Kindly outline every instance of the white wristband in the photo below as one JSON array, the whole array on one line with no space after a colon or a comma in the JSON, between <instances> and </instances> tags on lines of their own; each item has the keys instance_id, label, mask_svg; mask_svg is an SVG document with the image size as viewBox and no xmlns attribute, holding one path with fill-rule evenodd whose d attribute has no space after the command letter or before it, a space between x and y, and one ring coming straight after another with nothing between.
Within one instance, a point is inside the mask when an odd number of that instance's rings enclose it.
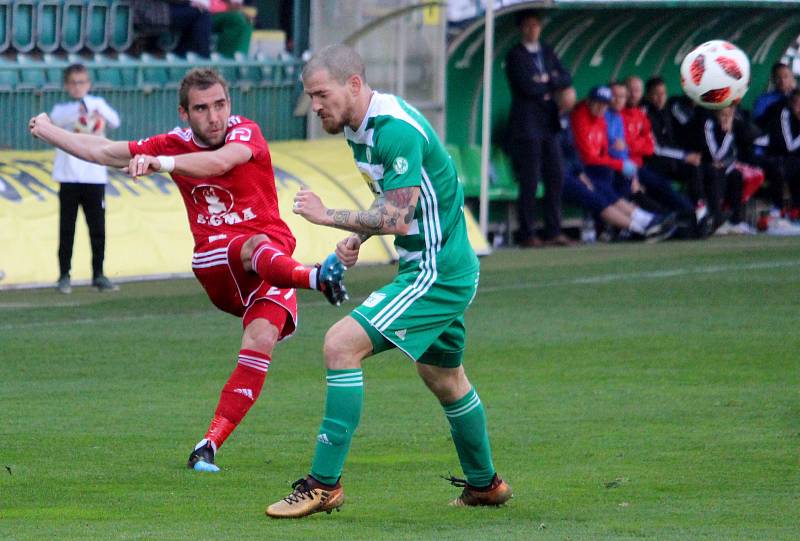
<instances>
[{"instance_id":1,"label":"white wristband","mask_svg":"<svg viewBox=\"0 0 800 541\"><path fill-rule=\"evenodd\" d=\"M168 156L164 156L160 155L156 157L160 164L160 172L170 173L174 170L175 166L175 161L174 157Z\"/></svg>"}]
</instances>

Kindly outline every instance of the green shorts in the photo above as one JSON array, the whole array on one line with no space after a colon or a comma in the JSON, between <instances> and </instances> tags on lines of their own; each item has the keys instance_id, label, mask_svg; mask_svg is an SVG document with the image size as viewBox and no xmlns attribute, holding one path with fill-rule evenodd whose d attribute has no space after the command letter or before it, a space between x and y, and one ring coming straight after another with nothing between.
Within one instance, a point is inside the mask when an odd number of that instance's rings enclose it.
<instances>
[{"instance_id":1,"label":"green shorts","mask_svg":"<svg viewBox=\"0 0 800 541\"><path fill-rule=\"evenodd\" d=\"M463 314L473 299L477 290L479 275L478 270L456 277L438 276L433 284L425 284L418 273L407 272L399 274L394 281L371 294L363 303L352 311L351 315L364 329L371 339L374 354L397 347L414 360L422 363L449 368L461 366L466 337Z\"/></svg>"}]
</instances>

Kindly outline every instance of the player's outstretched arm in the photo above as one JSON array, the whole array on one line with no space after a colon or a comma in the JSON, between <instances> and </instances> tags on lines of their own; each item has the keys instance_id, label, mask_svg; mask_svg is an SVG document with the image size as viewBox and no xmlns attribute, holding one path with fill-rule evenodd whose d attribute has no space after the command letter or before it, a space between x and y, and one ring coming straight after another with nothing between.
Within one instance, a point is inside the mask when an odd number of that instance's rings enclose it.
<instances>
[{"instance_id":1,"label":"player's outstretched arm","mask_svg":"<svg viewBox=\"0 0 800 541\"><path fill-rule=\"evenodd\" d=\"M413 217L419 197L420 187L407 187L386 191L382 197L377 198L371 207L366 210L336 209L327 209L319 198L313 191L302 189L295 196L293 211L313 223L342 229L356 233L368 235L406 235Z\"/></svg>"},{"instance_id":2,"label":"player's outstretched arm","mask_svg":"<svg viewBox=\"0 0 800 541\"><path fill-rule=\"evenodd\" d=\"M29 130L31 135L70 154L86 161L108 166L119 167L126 165L131 157L127 142L121 141L113 141L101 136L69 132L53 124L46 113L41 113L29 121Z\"/></svg>"},{"instance_id":3,"label":"player's outstretched arm","mask_svg":"<svg viewBox=\"0 0 800 541\"><path fill-rule=\"evenodd\" d=\"M235 166L245 163L251 159L252 151L247 147L241 144L227 144L216 150L183 154L170 157L139 154L132 156L128 165L124 171L133 177L145 176L155 172L173 173L196 178L203 178L223 175Z\"/></svg>"}]
</instances>

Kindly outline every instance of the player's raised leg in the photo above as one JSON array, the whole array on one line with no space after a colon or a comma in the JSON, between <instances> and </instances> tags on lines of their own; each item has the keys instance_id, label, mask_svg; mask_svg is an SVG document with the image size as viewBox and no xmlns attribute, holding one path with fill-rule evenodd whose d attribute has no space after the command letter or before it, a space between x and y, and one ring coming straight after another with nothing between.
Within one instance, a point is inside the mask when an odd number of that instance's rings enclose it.
<instances>
[{"instance_id":1,"label":"player's raised leg","mask_svg":"<svg viewBox=\"0 0 800 541\"><path fill-rule=\"evenodd\" d=\"M466 377L463 366L445 367L417 362L417 369L420 376L429 388L439 400L450 425L452 438L466 479L459 479L452 476L449 480L456 486L463 487L462 495L449 503L454 506L492 506L501 505L512 497L512 488L497 475L493 463L484 408L479 396Z\"/></svg>"},{"instance_id":2,"label":"player's raised leg","mask_svg":"<svg viewBox=\"0 0 800 541\"><path fill-rule=\"evenodd\" d=\"M334 324L326 335L324 345L327 391L324 417L320 427L310 475L292 484L293 490L288 496L269 506L266 511L267 515L274 518L299 518L323 511L330 513L334 509L338 509L344 502L344 493L340 481L343 465L349 451L353 435L358 425L363 405L363 374L360 362L372 353L372 343L361 326L349 316Z\"/></svg>"},{"instance_id":3,"label":"player's raised leg","mask_svg":"<svg viewBox=\"0 0 800 541\"><path fill-rule=\"evenodd\" d=\"M292 288L315 289L321 291L329 302L337 306L348 298L343 279L345 269L334 254L329 255L322 264L311 267L305 266L286 254L278 247L269 241L268 237L262 234L252 236L242 245L241 257L245 270L254 272L270 284L280 288Z\"/></svg>"},{"instance_id":4,"label":"player's raised leg","mask_svg":"<svg viewBox=\"0 0 800 541\"><path fill-rule=\"evenodd\" d=\"M190 454L187 466L197 471L220 471L214 460L216 452L240 423L260 395L271 360L272 351L288 316L284 308L274 303L260 299L247 313L244 323L245 327L237 364L222 391L214 416L204 437Z\"/></svg>"}]
</instances>

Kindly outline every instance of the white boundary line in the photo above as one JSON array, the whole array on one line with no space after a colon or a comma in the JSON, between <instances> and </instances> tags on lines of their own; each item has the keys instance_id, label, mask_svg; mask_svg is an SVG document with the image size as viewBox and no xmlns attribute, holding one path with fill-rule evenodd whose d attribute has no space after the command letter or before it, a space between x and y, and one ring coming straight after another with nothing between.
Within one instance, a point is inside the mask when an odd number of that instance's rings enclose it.
<instances>
[{"instance_id":1,"label":"white boundary line","mask_svg":"<svg viewBox=\"0 0 800 541\"><path fill-rule=\"evenodd\" d=\"M782 261L721 265L712 265L639 272L601 274L574 278L566 280L496 286L480 287L478 293L483 294L526 289L535 289L565 286L594 285L628 281L655 280L690 275L698 275L751 270L769 270L800 267L800 260L784 260ZM185 312L177 314L145 314L117 317L87 318L47 322L0 325L0 332L41 327L66 326L112 322L116 323L147 320L156 320L175 317L198 317L217 313L216 309L210 308L204 311ZM307 308L328 306L328 302L315 302L302 304ZM24 303L8 303L13 306L0 304L0 308L25 308ZM64 304L52 305L32 305L30 307L64 306Z\"/></svg>"}]
</instances>

